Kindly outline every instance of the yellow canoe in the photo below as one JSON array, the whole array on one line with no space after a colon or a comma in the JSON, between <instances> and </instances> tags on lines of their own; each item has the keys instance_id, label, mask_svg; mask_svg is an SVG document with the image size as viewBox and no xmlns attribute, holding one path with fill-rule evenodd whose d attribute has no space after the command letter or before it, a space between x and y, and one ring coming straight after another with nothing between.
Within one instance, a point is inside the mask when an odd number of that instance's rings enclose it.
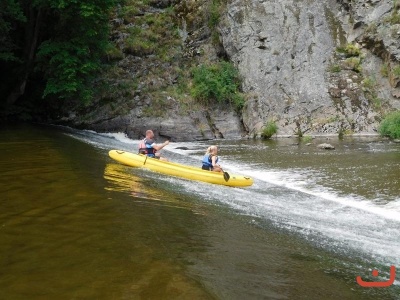
<instances>
[{"instance_id":1,"label":"yellow canoe","mask_svg":"<svg viewBox=\"0 0 400 300\"><path fill-rule=\"evenodd\" d=\"M253 183L253 179L249 177L228 173L229 175L217 172L203 170L199 167L193 167L171 162L163 161L153 158L147 157L146 155L136 154L120 150L109 150L109 156L115 160L123 164L134 167L141 167L164 174L176 176L192 180L194 180L234 187L240 187L251 186Z\"/></svg>"}]
</instances>

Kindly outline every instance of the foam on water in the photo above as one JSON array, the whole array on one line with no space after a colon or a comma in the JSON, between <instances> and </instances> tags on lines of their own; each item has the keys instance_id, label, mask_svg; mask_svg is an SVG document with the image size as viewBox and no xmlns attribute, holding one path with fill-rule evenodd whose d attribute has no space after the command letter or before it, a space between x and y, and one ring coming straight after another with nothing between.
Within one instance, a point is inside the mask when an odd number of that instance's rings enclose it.
<instances>
[{"instance_id":1,"label":"foam on water","mask_svg":"<svg viewBox=\"0 0 400 300\"><path fill-rule=\"evenodd\" d=\"M117 149L129 151L134 152L135 146L139 144L139 140L135 141L127 137L125 133L117 132L119 133L97 133L93 131L89 130L82 130L80 131L75 131L66 133L66 135L70 136L77 139L101 149Z\"/></svg>"},{"instance_id":2,"label":"foam on water","mask_svg":"<svg viewBox=\"0 0 400 300\"><path fill-rule=\"evenodd\" d=\"M357 195L341 195L336 191L316 184L312 177L316 176L315 171L304 170L300 171L283 170L264 170L250 167L246 169L242 167L238 164L229 162L229 168L247 175L252 176L255 180L255 185L260 184L263 182L300 193L294 198L286 197L285 201L288 205L290 211L294 212L303 218L308 220L314 213L321 223L330 223L330 220L334 220L332 226L342 223L344 226L341 236L344 236L349 232L353 232L358 236L361 232L365 235L361 238L356 236L352 237L358 241L371 236L372 231L378 242L378 246L374 251L393 257L397 257L395 261L400 261L400 236L398 228L400 228L400 198L396 198L383 204L379 201L374 202ZM389 244L390 251L385 252L377 248L382 248L381 241L386 239ZM332 229L327 227L326 230L332 232ZM340 236L336 231L336 236Z\"/></svg>"},{"instance_id":3,"label":"foam on water","mask_svg":"<svg viewBox=\"0 0 400 300\"><path fill-rule=\"evenodd\" d=\"M266 170L246 164L246 168L239 162L225 160L224 165L228 171L239 173L253 177L255 182L253 187L245 189L232 189L219 192L217 187L207 192L207 197L219 200L245 213L273 221L276 226L297 232L320 246L343 253L349 250L360 251L369 256L371 260L388 265L395 264L400 265L400 198L396 198L384 204L379 201L374 202L357 195L341 195L336 191L316 184L312 177L319 175L313 171L305 169L301 170ZM185 151L181 153L197 158L202 157ZM186 188L196 192L192 184L188 184ZM203 189L198 189L200 195Z\"/></svg>"},{"instance_id":4,"label":"foam on water","mask_svg":"<svg viewBox=\"0 0 400 300\"><path fill-rule=\"evenodd\" d=\"M379 206L361 197L353 196L342 197L337 195L335 192L319 186L310 187L308 186L313 184L304 180L304 175L288 172L290 171L271 171L253 170L249 172L244 171L247 175L251 175L255 178L280 186L299 191L303 193L321 198L327 200L335 202L341 205L357 208L357 209L371 213L383 218L400 222L400 210L399 199L384 205Z\"/></svg>"},{"instance_id":5,"label":"foam on water","mask_svg":"<svg viewBox=\"0 0 400 300\"><path fill-rule=\"evenodd\" d=\"M110 137L116 139L116 140L126 144L137 144L140 142L131 139L127 137L126 133L119 132L117 133L107 133L99 134L106 137Z\"/></svg>"},{"instance_id":6,"label":"foam on water","mask_svg":"<svg viewBox=\"0 0 400 300\"><path fill-rule=\"evenodd\" d=\"M244 189L213 185L211 189L209 184L171 177L149 172L144 176L153 176L159 180L167 182L186 192L195 194L205 201L211 201L217 203L223 203L242 213L272 222L275 226L300 235L311 242L330 251L337 252L344 254L357 252L366 259L386 265L400 265L400 197L385 204L381 204L355 195L343 195L336 191L317 184L313 178L318 175L314 171L305 169L295 170L262 169L259 165L249 165L243 166L240 161L224 160L224 166L228 171L254 177L254 186ZM139 142L128 138L122 133L98 134L92 132L80 131L71 135L103 149L117 149L132 151ZM167 146L165 151L173 154L174 161L182 163L189 161L197 163L205 150L204 143L198 142L191 143L174 143ZM185 147L185 150L178 148Z\"/></svg>"}]
</instances>

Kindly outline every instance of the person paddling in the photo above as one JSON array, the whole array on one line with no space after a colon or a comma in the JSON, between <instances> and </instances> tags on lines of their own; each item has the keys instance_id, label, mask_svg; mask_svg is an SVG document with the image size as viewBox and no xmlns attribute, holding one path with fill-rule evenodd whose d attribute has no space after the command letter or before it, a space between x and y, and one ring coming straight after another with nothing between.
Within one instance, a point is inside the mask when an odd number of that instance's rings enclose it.
<instances>
[{"instance_id":1,"label":"person paddling","mask_svg":"<svg viewBox=\"0 0 400 300\"><path fill-rule=\"evenodd\" d=\"M159 152L158 151L162 149L169 144L169 140L167 140L163 143L161 144L157 144L154 140L154 134L152 130L147 130L146 133L146 137L140 142L139 147L139 154L144 154L150 157L162 160L167 161L167 159L161 156Z\"/></svg>"},{"instance_id":2,"label":"person paddling","mask_svg":"<svg viewBox=\"0 0 400 300\"><path fill-rule=\"evenodd\" d=\"M212 146L208 147L206 152L202 160L202 169L217 172L223 172L222 168L221 167L218 163L219 158L217 157L218 150L217 146Z\"/></svg>"}]
</instances>

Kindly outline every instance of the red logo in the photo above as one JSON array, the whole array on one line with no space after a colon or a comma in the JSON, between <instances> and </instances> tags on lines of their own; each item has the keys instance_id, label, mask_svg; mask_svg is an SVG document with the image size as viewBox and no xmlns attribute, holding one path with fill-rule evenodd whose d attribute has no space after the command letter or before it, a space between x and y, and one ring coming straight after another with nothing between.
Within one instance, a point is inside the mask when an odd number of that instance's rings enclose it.
<instances>
[{"instance_id":1,"label":"red logo","mask_svg":"<svg viewBox=\"0 0 400 300\"><path fill-rule=\"evenodd\" d=\"M388 281L386 281L380 282L382 281L375 282L363 281L361 277L362 276L357 276L356 279L358 284L363 287L388 287L394 283L395 277L396 273L395 275L396 269L395 271L395 266L391 266L390 269L390 277ZM371 274L375 277L379 275L378 270L374 269Z\"/></svg>"}]
</instances>

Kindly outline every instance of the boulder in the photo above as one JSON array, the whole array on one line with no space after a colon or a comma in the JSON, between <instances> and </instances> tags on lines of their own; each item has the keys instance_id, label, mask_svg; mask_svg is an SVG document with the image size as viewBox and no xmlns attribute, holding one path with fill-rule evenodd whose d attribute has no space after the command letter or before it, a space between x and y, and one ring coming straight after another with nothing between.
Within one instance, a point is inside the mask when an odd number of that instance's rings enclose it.
<instances>
[{"instance_id":1,"label":"boulder","mask_svg":"<svg viewBox=\"0 0 400 300\"><path fill-rule=\"evenodd\" d=\"M333 150L336 148L332 145L327 143L323 143L316 146L321 149L331 150Z\"/></svg>"}]
</instances>

